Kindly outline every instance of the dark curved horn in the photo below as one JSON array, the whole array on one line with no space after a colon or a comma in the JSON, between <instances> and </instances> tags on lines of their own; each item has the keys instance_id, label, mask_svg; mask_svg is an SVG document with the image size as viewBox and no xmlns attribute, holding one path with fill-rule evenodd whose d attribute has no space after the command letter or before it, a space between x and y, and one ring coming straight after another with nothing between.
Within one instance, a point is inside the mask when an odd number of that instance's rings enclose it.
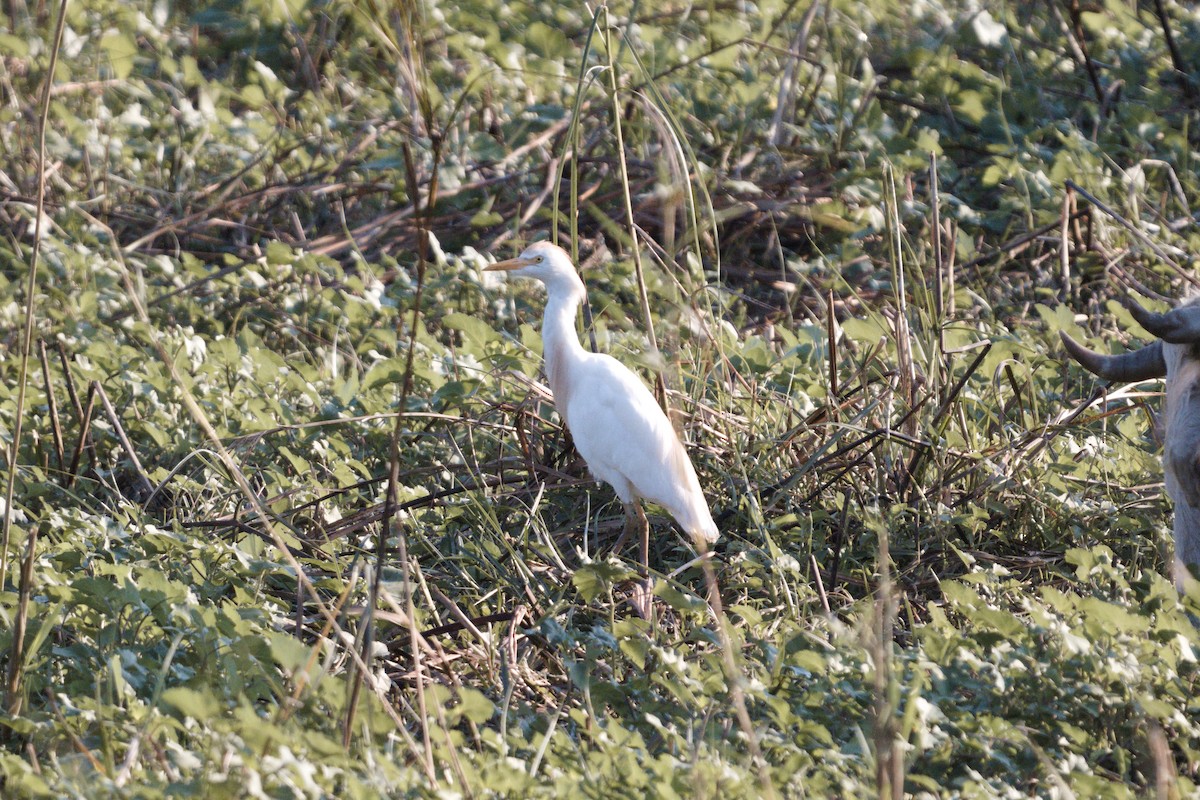
<instances>
[{"instance_id":1,"label":"dark curved horn","mask_svg":"<svg viewBox=\"0 0 1200 800\"><path fill-rule=\"evenodd\" d=\"M1133 382L1166 376L1166 367L1162 351L1162 341L1156 341L1138 350L1116 355L1105 355L1090 350L1077 342L1064 332L1060 331L1060 336L1071 357L1089 371L1104 379L1112 381Z\"/></svg>"},{"instance_id":2,"label":"dark curved horn","mask_svg":"<svg viewBox=\"0 0 1200 800\"><path fill-rule=\"evenodd\" d=\"M1177 308L1165 313L1157 313L1149 311L1143 307L1135 300L1126 296L1121 301L1137 322L1150 333L1170 343L1183 344L1192 344L1200 342L1200 305L1188 305Z\"/></svg>"}]
</instances>

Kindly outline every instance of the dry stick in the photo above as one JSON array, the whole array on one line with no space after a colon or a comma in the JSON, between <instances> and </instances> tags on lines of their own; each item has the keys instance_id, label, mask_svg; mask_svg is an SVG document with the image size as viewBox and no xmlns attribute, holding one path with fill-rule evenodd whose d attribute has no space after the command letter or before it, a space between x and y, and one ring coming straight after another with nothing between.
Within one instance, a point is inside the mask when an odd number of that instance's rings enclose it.
<instances>
[{"instance_id":1,"label":"dry stick","mask_svg":"<svg viewBox=\"0 0 1200 800\"><path fill-rule=\"evenodd\" d=\"M1071 180L1065 180L1064 187L1075 191L1090 203L1117 221L1137 238L1151 249L1158 257L1173 269L1176 273L1195 286L1200 286L1200 281L1171 258L1157 243L1126 219ZM1051 226L1060 224L1055 222Z\"/></svg>"},{"instance_id":2,"label":"dry stick","mask_svg":"<svg viewBox=\"0 0 1200 800\"><path fill-rule=\"evenodd\" d=\"M957 252L956 244L957 238L957 223L952 219L947 219L946 224L946 236L949 243L948 254L946 261L946 281L948 300L947 314L952 318L956 316L955 269L955 264Z\"/></svg>"},{"instance_id":3,"label":"dry stick","mask_svg":"<svg viewBox=\"0 0 1200 800\"><path fill-rule=\"evenodd\" d=\"M768 43L776 34L801 0L790 0L787 6L776 19L761 40L753 56L758 57L764 49L772 48ZM801 21L801 28L806 30L811 24L810 17L814 16L820 5L819 0L813 1Z\"/></svg>"},{"instance_id":4,"label":"dry stick","mask_svg":"<svg viewBox=\"0 0 1200 800\"><path fill-rule=\"evenodd\" d=\"M1059 219L1017 236L989 252L980 254L961 265L963 270L968 270L981 265L1005 253L1016 253L1033 241L1059 228L1062 223ZM1087 212L1077 212L1071 216L1073 220ZM950 255L952 259L955 251L952 246ZM952 279L954 273L948 273ZM951 308L952 315L955 309Z\"/></svg>"},{"instance_id":5,"label":"dry stick","mask_svg":"<svg viewBox=\"0 0 1200 800\"><path fill-rule=\"evenodd\" d=\"M916 369L913 356L908 310L907 292L898 198L896 193L895 178L891 163L885 165L886 176L885 197L888 207L889 235L894 273L894 294L897 306L895 326L897 349L897 357L900 381L905 403L911 408L915 402L916 380ZM905 433L910 436L916 436L917 419L913 416L906 426Z\"/></svg>"},{"instance_id":6,"label":"dry stick","mask_svg":"<svg viewBox=\"0 0 1200 800\"><path fill-rule=\"evenodd\" d=\"M498 612L472 618L467 618L458 622L448 623L421 631L422 637L427 639L436 636L440 636L467 630L471 632L478 638L482 639L483 635L478 629L478 625L512 621L515 616L514 612ZM430 587L440 593L435 587Z\"/></svg>"},{"instance_id":7,"label":"dry stick","mask_svg":"<svg viewBox=\"0 0 1200 800\"><path fill-rule=\"evenodd\" d=\"M50 100L50 89L53 82L65 26L66 0L61 0L49 65L42 88L38 122L38 139L36 163L38 179L33 240L26 286L25 320L21 341L21 354L14 426L8 457L8 469L0 546L0 589L6 585L18 455L21 441L29 362L33 333L37 268L40 254L45 206L46 180L45 170L46 130ZM10 716L17 717L23 704L21 695L25 648L25 642L37 532L37 524L30 524L26 541L24 562L21 570L17 613L14 620L6 686L6 711Z\"/></svg>"},{"instance_id":8,"label":"dry stick","mask_svg":"<svg viewBox=\"0 0 1200 800\"><path fill-rule=\"evenodd\" d=\"M1070 0L1069 9L1072 24L1068 26L1057 6L1057 1L1049 4L1054 17L1067 34L1067 41L1075 59L1083 65L1087 72L1098 103L1104 104L1105 94L1094 65L1088 51L1085 33L1081 20L1081 10L1078 0Z\"/></svg>"},{"instance_id":9,"label":"dry stick","mask_svg":"<svg viewBox=\"0 0 1200 800\"><path fill-rule=\"evenodd\" d=\"M937 342L939 354L945 357L945 299L944 295L942 237L939 192L939 179L936 153L931 151L929 158L929 179L931 212L932 242L935 278L935 316L938 329L938 338ZM942 365L948 369L949 364Z\"/></svg>"},{"instance_id":10,"label":"dry stick","mask_svg":"<svg viewBox=\"0 0 1200 800\"><path fill-rule=\"evenodd\" d=\"M1147 717L1147 742L1150 759L1154 766L1155 800L1177 800L1182 796L1173 756L1167 738L1161 725L1155 718Z\"/></svg>"},{"instance_id":11,"label":"dry stick","mask_svg":"<svg viewBox=\"0 0 1200 800\"><path fill-rule=\"evenodd\" d=\"M427 584L427 587L434 598L448 610L451 616L457 620L461 628L466 630L478 641L483 642L485 638L483 633L476 627L472 619L465 614L457 604L438 587L432 584ZM511 617L511 613L505 613L504 617ZM440 628L446 628L443 624Z\"/></svg>"},{"instance_id":12,"label":"dry stick","mask_svg":"<svg viewBox=\"0 0 1200 800\"><path fill-rule=\"evenodd\" d=\"M837 369L838 358L837 345L837 323L835 313L833 289L830 289L827 294L826 315L826 329L828 345L828 372L830 397L834 399L829 418L831 422L837 423L839 416L839 409L836 401L840 390Z\"/></svg>"},{"instance_id":13,"label":"dry stick","mask_svg":"<svg viewBox=\"0 0 1200 800\"><path fill-rule=\"evenodd\" d=\"M983 480L972 490L963 495L952 504L951 508L963 508L974 502L985 490L1001 481L1010 480L1015 473L1017 464L1031 460L1033 456L1040 452L1057 435L1064 430L1088 409L1100 399L1107 396L1110 385L1106 384L1095 388L1091 395L1076 407L1062 411L1052 419L1045 423L1040 431L1029 431L1020 442L1008 447L1011 452L1010 467L1004 475L993 475ZM948 482L958 480L967 475L978 471L978 463L971 463L961 471L947 478Z\"/></svg>"},{"instance_id":14,"label":"dry stick","mask_svg":"<svg viewBox=\"0 0 1200 800\"><path fill-rule=\"evenodd\" d=\"M85 759L98 775L108 777L106 766L97 759L92 748L83 742L73 728L72 724L67 721L56 701L56 693L53 686L46 688L46 700L58 724L57 731L66 733L76 751Z\"/></svg>"},{"instance_id":15,"label":"dry stick","mask_svg":"<svg viewBox=\"0 0 1200 800\"><path fill-rule=\"evenodd\" d=\"M140 488L139 497L144 499L154 492L155 487L146 475L137 454L128 438L121 422L105 391L98 381L92 381L91 390L100 397L103 406L120 444L134 467Z\"/></svg>"},{"instance_id":16,"label":"dry stick","mask_svg":"<svg viewBox=\"0 0 1200 800\"><path fill-rule=\"evenodd\" d=\"M82 420L83 414L83 408L79 400L72 375L66 350L61 341L56 341L56 348L62 368L65 382L69 397L78 419Z\"/></svg>"},{"instance_id":17,"label":"dry stick","mask_svg":"<svg viewBox=\"0 0 1200 800\"><path fill-rule=\"evenodd\" d=\"M289 719L293 712L301 707L300 697L304 687L302 683L298 682L293 688L289 702L280 704L274 716L274 724L279 725ZM352 572L350 580L346 581L331 610L335 617L341 614L350 595L353 585L357 582L358 566L357 563ZM303 668L305 674L313 672L321 654L318 649L314 648L309 651L308 658ZM320 638L327 636L331 628L328 619L320 632ZM264 744L262 755L266 755L270 740L268 739ZM296 625L299 631L302 620L298 614ZM297 607L301 607L301 603L297 603Z\"/></svg>"},{"instance_id":18,"label":"dry stick","mask_svg":"<svg viewBox=\"0 0 1200 800\"><path fill-rule=\"evenodd\" d=\"M874 429L857 440L841 448L818 461L810 462L813 466L821 465L856 449L862 445L874 441L868 451L844 467L840 472L829 478L801 501L799 505L806 506L837 482L847 473L873 453L880 445L889 440L914 441L895 428L902 426L926 404L930 396L926 396L922 398L894 425ZM782 496L782 489L789 489L808 469L803 469L772 488L779 490L775 496ZM917 441L922 446L928 447L927 443Z\"/></svg>"},{"instance_id":19,"label":"dry stick","mask_svg":"<svg viewBox=\"0 0 1200 800\"><path fill-rule=\"evenodd\" d=\"M498 486L514 486L513 480L504 480L502 476L493 476L478 482L463 483L455 487L428 493L418 498L399 504L393 509L393 513L424 507L435 507L438 501L450 496ZM330 541L343 537L385 517L386 503L379 503L363 509L337 523L327 526L323 531L324 540ZM233 528L257 535L261 534L243 523L235 516L204 520L182 520L177 523L183 528L206 529ZM351 490L364 488L386 480L386 477L361 481L348 487L335 490L314 500L286 509L285 515L292 516ZM517 493L528 490L535 483L531 481L519 485L512 492ZM561 474L539 466L538 471L552 475ZM580 479L561 485L571 485L587 482ZM269 498L266 504L271 505L277 498Z\"/></svg>"},{"instance_id":20,"label":"dry stick","mask_svg":"<svg viewBox=\"0 0 1200 800\"><path fill-rule=\"evenodd\" d=\"M60 472L64 469L65 463L64 446L56 398L53 389L44 339L39 339L39 358L42 370L54 444L58 467Z\"/></svg>"},{"instance_id":21,"label":"dry stick","mask_svg":"<svg viewBox=\"0 0 1200 800\"><path fill-rule=\"evenodd\" d=\"M1061 302L1066 303L1070 297L1071 285L1070 256L1070 209L1072 204L1073 192L1069 187L1064 194L1061 213L1060 258L1061 285L1059 298Z\"/></svg>"},{"instance_id":22,"label":"dry stick","mask_svg":"<svg viewBox=\"0 0 1200 800\"><path fill-rule=\"evenodd\" d=\"M63 487L68 489L72 487L77 476L80 459L85 448L89 447L91 422L95 404L96 394L93 388L89 387L86 408L79 412L80 426L80 433L70 463L67 468L67 477ZM92 462L95 463L94 454Z\"/></svg>"},{"instance_id":23,"label":"dry stick","mask_svg":"<svg viewBox=\"0 0 1200 800\"><path fill-rule=\"evenodd\" d=\"M1171 29L1170 20L1163 5L1162 0L1155 0L1155 11L1163 30L1165 40L1168 46L1174 68L1184 79L1182 83L1185 93L1190 97L1194 93L1189 81L1185 63L1177 46Z\"/></svg>"},{"instance_id":24,"label":"dry stick","mask_svg":"<svg viewBox=\"0 0 1200 800\"><path fill-rule=\"evenodd\" d=\"M833 542L829 582L830 590L836 590L839 570L844 541L849 521L849 510L851 499L851 493L846 491L843 495L843 502L837 530Z\"/></svg>"},{"instance_id":25,"label":"dry stick","mask_svg":"<svg viewBox=\"0 0 1200 800\"><path fill-rule=\"evenodd\" d=\"M810 552L810 567L822 606L823 610L826 614L831 614L831 610L825 588L820 573L820 566L815 554Z\"/></svg>"}]
</instances>

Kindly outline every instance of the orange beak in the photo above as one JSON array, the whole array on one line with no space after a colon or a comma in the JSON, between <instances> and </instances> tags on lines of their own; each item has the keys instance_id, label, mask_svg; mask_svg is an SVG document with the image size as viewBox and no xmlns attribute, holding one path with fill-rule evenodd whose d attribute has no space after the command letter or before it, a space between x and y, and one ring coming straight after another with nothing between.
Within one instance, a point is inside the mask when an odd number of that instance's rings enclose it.
<instances>
[{"instance_id":1,"label":"orange beak","mask_svg":"<svg viewBox=\"0 0 1200 800\"><path fill-rule=\"evenodd\" d=\"M532 259L517 257L485 266L482 271L508 271L520 269L535 263Z\"/></svg>"}]
</instances>

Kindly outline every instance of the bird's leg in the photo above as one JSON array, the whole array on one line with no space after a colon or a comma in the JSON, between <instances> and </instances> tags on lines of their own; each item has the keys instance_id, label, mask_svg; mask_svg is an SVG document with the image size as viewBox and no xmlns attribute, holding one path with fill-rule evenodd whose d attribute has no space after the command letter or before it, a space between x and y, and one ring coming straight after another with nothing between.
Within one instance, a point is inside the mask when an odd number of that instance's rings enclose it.
<instances>
[{"instance_id":1,"label":"bird's leg","mask_svg":"<svg viewBox=\"0 0 1200 800\"><path fill-rule=\"evenodd\" d=\"M623 504L625 515L625 521L621 535L617 541L618 549L630 535L636 534L640 544L641 566L641 574L644 576L648 574L649 524L640 503L636 501Z\"/></svg>"},{"instance_id":2,"label":"bird's leg","mask_svg":"<svg viewBox=\"0 0 1200 800\"><path fill-rule=\"evenodd\" d=\"M640 503L636 501L624 504L626 516L625 524L621 539L636 531L640 545L640 566L641 579L635 587L631 599L632 604L639 615L648 620L651 608L652 584L649 575L649 524Z\"/></svg>"}]
</instances>

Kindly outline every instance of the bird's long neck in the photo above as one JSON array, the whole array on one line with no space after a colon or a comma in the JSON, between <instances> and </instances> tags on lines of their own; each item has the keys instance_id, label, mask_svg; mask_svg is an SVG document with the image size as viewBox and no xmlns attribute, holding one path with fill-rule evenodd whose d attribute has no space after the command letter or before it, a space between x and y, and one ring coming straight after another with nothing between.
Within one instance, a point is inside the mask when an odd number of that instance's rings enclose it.
<instances>
[{"instance_id":1,"label":"bird's long neck","mask_svg":"<svg viewBox=\"0 0 1200 800\"><path fill-rule=\"evenodd\" d=\"M547 377L560 412L565 416L562 402L569 394L570 366L580 362L585 353L579 341L575 325L578 307L584 298L584 290L581 284L565 287L560 291L550 291L544 313L542 336Z\"/></svg>"}]
</instances>

